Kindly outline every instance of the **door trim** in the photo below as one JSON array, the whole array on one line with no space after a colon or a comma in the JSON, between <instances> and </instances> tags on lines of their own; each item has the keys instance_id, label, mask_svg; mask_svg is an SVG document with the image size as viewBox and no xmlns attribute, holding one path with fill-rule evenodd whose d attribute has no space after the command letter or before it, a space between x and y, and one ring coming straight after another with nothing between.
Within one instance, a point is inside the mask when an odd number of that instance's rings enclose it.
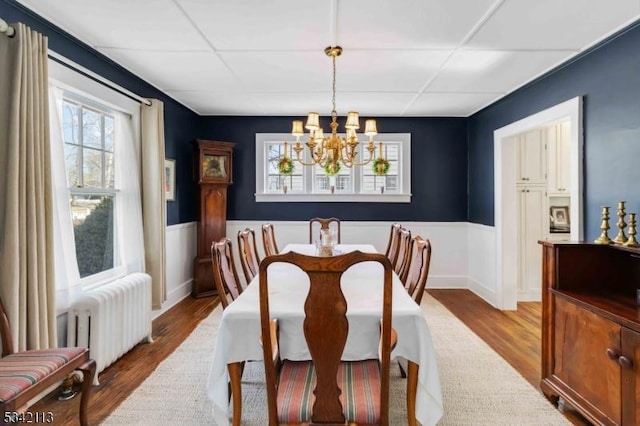
<instances>
[{"instance_id":1,"label":"door trim","mask_svg":"<svg viewBox=\"0 0 640 426\"><path fill-rule=\"evenodd\" d=\"M570 240L575 241L583 240L583 199L582 195L583 175L583 98L579 96L510 124L494 131L494 195L495 199L494 212L496 235L496 304L499 309L508 310L515 310L517 306L518 291L517 286L517 253L518 253L516 228L517 224L517 212L515 191L516 177L516 152L514 140L515 135L541 127L546 127L569 120L571 124L570 171L571 188L570 193Z\"/></svg>"}]
</instances>

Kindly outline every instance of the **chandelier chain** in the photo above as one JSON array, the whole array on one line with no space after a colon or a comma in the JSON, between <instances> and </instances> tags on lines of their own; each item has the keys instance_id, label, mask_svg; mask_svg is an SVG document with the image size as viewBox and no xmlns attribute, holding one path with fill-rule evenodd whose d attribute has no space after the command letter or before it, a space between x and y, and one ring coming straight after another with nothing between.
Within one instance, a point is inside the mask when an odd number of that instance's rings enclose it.
<instances>
[{"instance_id":1,"label":"chandelier chain","mask_svg":"<svg viewBox=\"0 0 640 426\"><path fill-rule=\"evenodd\" d=\"M332 55L332 65L333 63L332 70L333 79L332 86L332 116L337 116L336 103L336 55Z\"/></svg>"}]
</instances>

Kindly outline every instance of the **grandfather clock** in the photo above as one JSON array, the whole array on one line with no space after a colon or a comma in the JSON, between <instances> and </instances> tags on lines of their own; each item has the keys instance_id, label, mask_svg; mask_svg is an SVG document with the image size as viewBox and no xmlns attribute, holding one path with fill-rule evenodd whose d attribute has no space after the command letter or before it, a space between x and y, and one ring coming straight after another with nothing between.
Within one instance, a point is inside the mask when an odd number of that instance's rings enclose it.
<instances>
[{"instance_id":1,"label":"grandfather clock","mask_svg":"<svg viewBox=\"0 0 640 426\"><path fill-rule=\"evenodd\" d=\"M211 245L213 241L217 241L226 235L227 189L232 182L232 153L236 143L202 140L198 139L196 143L197 147L196 160L196 168L199 187L199 219L197 227L197 255L194 261L194 279L192 291L192 297L198 297L211 296L217 294L214 281L211 260Z\"/></svg>"}]
</instances>

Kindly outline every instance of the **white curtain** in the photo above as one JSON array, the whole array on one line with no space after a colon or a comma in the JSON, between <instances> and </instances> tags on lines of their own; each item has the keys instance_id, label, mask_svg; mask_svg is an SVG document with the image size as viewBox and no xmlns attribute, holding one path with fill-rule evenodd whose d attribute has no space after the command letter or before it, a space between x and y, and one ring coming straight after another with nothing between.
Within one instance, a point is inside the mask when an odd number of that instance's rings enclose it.
<instances>
[{"instance_id":1,"label":"white curtain","mask_svg":"<svg viewBox=\"0 0 640 426\"><path fill-rule=\"evenodd\" d=\"M56 346L56 322L53 244L53 212L49 142L47 38L22 24L14 24L15 34L13 38L0 33L0 294L11 323L14 349L18 351Z\"/></svg>"},{"instance_id":2,"label":"white curtain","mask_svg":"<svg viewBox=\"0 0 640 426\"><path fill-rule=\"evenodd\" d=\"M116 111L115 116L115 130L114 134L115 146L115 185L118 190L116 210L117 236L118 252L120 256L120 265L126 267L126 273L145 272L145 253L143 231L141 193L140 187L141 175L141 165L140 146L138 140L134 137L132 124L130 116Z\"/></svg>"},{"instance_id":3,"label":"white curtain","mask_svg":"<svg viewBox=\"0 0 640 426\"><path fill-rule=\"evenodd\" d=\"M61 90L51 85L49 89L50 117L50 129L52 183L54 208L53 212L54 226L54 244L56 295L56 306L58 310L66 310L77 297L82 293L82 289L76 255L76 251L71 211L69 200L69 192L65 165L63 132L62 127L62 110L63 94Z\"/></svg>"},{"instance_id":4,"label":"white curtain","mask_svg":"<svg viewBox=\"0 0 640 426\"><path fill-rule=\"evenodd\" d=\"M114 131L115 151L115 184L117 191L115 207L117 252L116 269L120 271L120 275L136 272L144 272L144 246L140 182L141 171L140 142L134 135L131 116L117 111L114 113L115 125ZM66 310L83 291L78 267L71 211L69 200L70 195L67 181L62 123L63 90L52 85L49 90L50 104L51 145L52 173L54 208L53 215L55 225L54 229L56 300L57 310Z\"/></svg>"},{"instance_id":5,"label":"white curtain","mask_svg":"<svg viewBox=\"0 0 640 426\"><path fill-rule=\"evenodd\" d=\"M141 128L143 168L142 166L144 231L146 262L146 272L152 276L152 304L154 309L160 309L162 304L166 299L165 243L166 221L166 208L164 179L165 173L164 169L165 151L163 102L153 99L150 106L141 105Z\"/></svg>"}]
</instances>

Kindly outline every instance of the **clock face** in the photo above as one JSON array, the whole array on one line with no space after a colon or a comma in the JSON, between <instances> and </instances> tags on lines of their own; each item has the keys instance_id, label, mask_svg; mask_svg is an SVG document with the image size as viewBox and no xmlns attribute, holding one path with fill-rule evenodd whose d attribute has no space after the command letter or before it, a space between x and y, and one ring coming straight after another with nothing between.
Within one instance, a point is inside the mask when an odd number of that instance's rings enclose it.
<instances>
[{"instance_id":1,"label":"clock face","mask_svg":"<svg viewBox=\"0 0 640 426\"><path fill-rule=\"evenodd\" d=\"M202 168L204 177L223 179L227 179L227 163L226 165L227 156L221 155L211 155L205 154L203 157L203 161Z\"/></svg>"}]
</instances>

